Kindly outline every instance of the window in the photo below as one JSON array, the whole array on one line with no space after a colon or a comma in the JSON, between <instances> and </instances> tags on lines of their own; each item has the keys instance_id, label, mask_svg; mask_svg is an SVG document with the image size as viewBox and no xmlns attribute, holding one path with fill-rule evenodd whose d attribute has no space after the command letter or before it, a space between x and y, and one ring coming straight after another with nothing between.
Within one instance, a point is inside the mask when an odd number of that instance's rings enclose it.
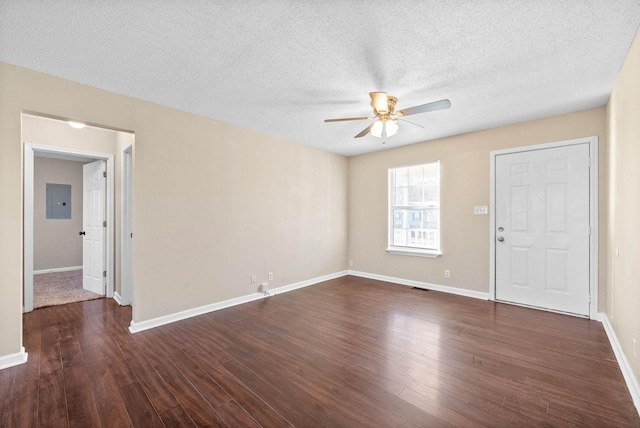
<instances>
[{"instance_id":1,"label":"window","mask_svg":"<svg viewBox=\"0 0 640 428\"><path fill-rule=\"evenodd\" d=\"M389 243L387 251L391 253L431 257L436 257L440 255L440 175L439 161L426 164L389 169Z\"/></svg>"}]
</instances>

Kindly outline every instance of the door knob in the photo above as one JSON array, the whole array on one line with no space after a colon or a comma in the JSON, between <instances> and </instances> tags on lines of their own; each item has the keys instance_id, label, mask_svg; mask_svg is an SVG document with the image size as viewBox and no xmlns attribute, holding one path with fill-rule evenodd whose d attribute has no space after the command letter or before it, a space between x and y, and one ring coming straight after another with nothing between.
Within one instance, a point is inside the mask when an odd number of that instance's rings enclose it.
<instances>
[{"instance_id":1,"label":"door knob","mask_svg":"<svg viewBox=\"0 0 640 428\"><path fill-rule=\"evenodd\" d=\"M502 242L504 241L504 237L500 236L497 237L498 242Z\"/></svg>"},{"instance_id":2,"label":"door knob","mask_svg":"<svg viewBox=\"0 0 640 428\"><path fill-rule=\"evenodd\" d=\"M86 235L85 231L81 231L80 233L79 231L79 235Z\"/></svg>"}]
</instances>

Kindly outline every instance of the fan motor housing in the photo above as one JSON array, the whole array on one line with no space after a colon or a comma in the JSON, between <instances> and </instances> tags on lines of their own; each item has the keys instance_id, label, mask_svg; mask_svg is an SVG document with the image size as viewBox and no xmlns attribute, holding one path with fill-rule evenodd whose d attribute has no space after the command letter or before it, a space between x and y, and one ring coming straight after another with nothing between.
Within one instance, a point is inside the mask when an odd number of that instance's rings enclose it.
<instances>
[{"instance_id":1,"label":"fan motor housing","mask_svg":"<svg viewBox=\"0 0 640 428\"><path fill-rule=\"evenodd\" d=\"M397 102L397 98L392 96L388 96L387 101L388 99L388 110L389 114L391 114L393 113Z\"/></svg>"}]
</instances>

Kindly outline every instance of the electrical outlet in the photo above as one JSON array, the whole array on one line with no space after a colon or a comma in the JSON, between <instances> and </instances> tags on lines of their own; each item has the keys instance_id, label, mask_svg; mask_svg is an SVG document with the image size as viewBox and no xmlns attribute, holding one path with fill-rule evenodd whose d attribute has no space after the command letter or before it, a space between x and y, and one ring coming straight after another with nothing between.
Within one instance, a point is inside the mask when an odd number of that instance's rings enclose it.
<instances>
[{"instance_id":1,"label":"electrical outlet","mask_svg":"<svg viewBox=\"0 0 640 428\"><path fill-rule=\"evenodd\" d=\"M353 260L349 260L349 267L353 267L354 265L354 264Z\"/></svg>"},{"instance_id":2,"label":"electrical outlet","mask_svg":"<svg viewBox=\"0 0 640 428\"><path fill-rule=\"evenodd\" d=\"M451 272L450 274L450 270L445 270L444 273L445 278L450 278Z\"/></svg>"},{"instance_id":3,"label":"electrical outlet","mask_svg":"<svg viewBox=\"0 0 640 428\"><path fill-rule=\"evenodd\" d=\"M268 275L268 280L272 280L274 279L274 275L273 272L269 272Z\"/></svg>"},{"instance_id":4,"label":"electrical outlet","mask_svg":"<svg viewBox=\"0 0 640 428\"><path fill-rule=\"evenodd\" d=\"M256 284L257 280L256 275L252 275L251 274L250 279L251 284Z\"/></svg>"},{"instance_id":5,"label":"electrical outlet","mask_svg":"<svg viewBox=\"0 0 640 428\"><path fill-rule=\"evenodd\" d=\"M269 284L267 283L261 283L260 286L260 291L264 293L268 292L269 290Z\"/></svg>"}]
</instances>

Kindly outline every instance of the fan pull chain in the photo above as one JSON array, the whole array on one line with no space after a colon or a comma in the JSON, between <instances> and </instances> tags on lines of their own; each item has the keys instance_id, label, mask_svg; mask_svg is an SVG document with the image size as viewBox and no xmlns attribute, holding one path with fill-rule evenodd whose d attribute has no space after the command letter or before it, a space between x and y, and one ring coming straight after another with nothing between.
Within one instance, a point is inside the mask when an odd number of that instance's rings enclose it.
<instances>
[{"instance_id":1,"label":"fan pull chain","mask_svg":"<svg viewBox=\"0 0 640 428\"><path fill-rule=\"evenodd\" d=\"M386 122L383 122L382 136L383 142L383 150L385 150L386 146L386 139L387 135L386 128Z\"/></svg>"}]
</instances>

